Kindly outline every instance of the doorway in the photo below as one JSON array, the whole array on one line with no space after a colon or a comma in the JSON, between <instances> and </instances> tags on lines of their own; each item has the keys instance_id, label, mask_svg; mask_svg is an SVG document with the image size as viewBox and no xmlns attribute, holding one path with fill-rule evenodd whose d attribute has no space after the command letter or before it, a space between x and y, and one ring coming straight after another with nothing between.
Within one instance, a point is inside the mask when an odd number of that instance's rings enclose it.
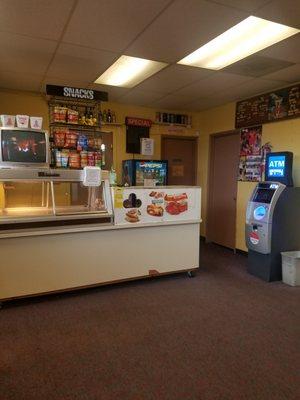
<instances>
[{"instance_id":1,"label":"doorway","mask_svg":"<svg viewBox=\"0 0 300 400\"><path fill-rule=\"evenodd\" d=\"M236 230L236 210L237 188L237 179L239 159L240 137L240 132L237 130L211 135L210 140L210 150L208 192L208 210L207 233L207 240L235 250Z\"/></svg>"},{"instance_id":2,"label":"doorway","mask_svg":"<svg viewBox=\"0 0 300 400\"><path fill-rule=\"evenodd\" d=\"M183 185L192 186L196 185L197 161L197 152L198 140L196 137L176 136L162 136L161 151L161 158L168 161L168 185Z\"/></svg>"}]
</instances>

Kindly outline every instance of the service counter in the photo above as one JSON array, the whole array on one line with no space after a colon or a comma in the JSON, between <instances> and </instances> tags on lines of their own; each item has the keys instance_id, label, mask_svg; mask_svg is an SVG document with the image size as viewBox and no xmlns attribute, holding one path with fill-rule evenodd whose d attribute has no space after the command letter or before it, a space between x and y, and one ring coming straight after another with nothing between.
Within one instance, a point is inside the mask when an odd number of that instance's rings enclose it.
<instances>
[{"instance_id":1,"label":"service counter","mask_svg":"<svg viewBox=\"0 0 300 400\"><path fill-rule=\"evenodd\" d=\"M110 188L105 176L100 186L91 188L82 185L81 171L71 171L59 174L49 171L41 175L36 171L34 176L28 173L17 179L15 173L0 171L0 301L22 297L75 289L170 273L186 271L190 272L199 267L200 188L192 187L174 187L144 188L140 187L120 188Z\"/></svg>"}]
</instances>

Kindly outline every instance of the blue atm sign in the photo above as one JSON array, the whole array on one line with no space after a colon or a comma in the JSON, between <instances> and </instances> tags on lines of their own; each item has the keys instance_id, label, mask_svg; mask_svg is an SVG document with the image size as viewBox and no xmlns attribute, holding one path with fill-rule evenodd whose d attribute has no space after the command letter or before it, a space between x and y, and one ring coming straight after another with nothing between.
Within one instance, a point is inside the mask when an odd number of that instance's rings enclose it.
<instances>
[{"instance_id":1,"label":"blue atm sign","mask_svg":"<svg viewBox=\"0 0 300 400\"><path fill-rule=\"evenodd\" d=\"M285 164L286 158L283 154L282 156L270 156L269 158L268 171L268 175L270 178L273 177L284 177L285 175Z\"/></svg>"}]
</instances>

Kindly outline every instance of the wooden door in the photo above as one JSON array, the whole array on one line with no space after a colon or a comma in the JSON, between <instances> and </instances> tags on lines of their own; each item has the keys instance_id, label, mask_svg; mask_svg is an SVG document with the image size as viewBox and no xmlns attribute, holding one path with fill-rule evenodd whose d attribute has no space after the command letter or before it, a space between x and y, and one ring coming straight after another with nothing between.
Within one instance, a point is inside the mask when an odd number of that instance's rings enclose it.
<instances>
[{"instance_id":1,"label":"wooden door","mask_svg":"<svg viewBox=\"0 0 300 400\"><path fill-rule=\"evenodd\" d=\"M209 179L208 187L209 191L208 196L208 217L207 238L208 240L223 246L234 249L235 247L236 225L236 207L237 185L237 178L239 158L240 135L238 131L232 131L225 134L211 136L210 148Z\"/></svg>"},{"instance_id":2,"label":"wooden door","mask_svg":"<svg viewBox=\"0 0 300 400\"><path fill-rule=\"evenodd\" d=\"M167 160L168 162L168 185L196 185L196 169L197 161L196 163L197 151L197 138L193 137L166 137L162 137L162 159Z\"/></svg>"}]
</instances>

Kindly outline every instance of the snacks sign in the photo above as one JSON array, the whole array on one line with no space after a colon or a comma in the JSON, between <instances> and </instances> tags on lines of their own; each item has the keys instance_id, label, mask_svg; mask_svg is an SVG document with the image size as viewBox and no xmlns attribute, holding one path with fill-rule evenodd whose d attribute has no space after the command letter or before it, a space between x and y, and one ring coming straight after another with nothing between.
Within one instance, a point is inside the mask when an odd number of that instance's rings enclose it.
<instances>
[{"instance_id":1,"label":"snacks sign","mask_svg":"<svg viewBox=\"0 0 300 400\"><path fill-rule=\"evenodd\" d=\"M47 84L46 87L46 91L47 95L58 96L60 97L71 98L86 100L93 100L108 101L108 93L106 92L91 90L93 89L78 88L67 86L63 86L51 85Z\"/></svg>"}]
</instances>

